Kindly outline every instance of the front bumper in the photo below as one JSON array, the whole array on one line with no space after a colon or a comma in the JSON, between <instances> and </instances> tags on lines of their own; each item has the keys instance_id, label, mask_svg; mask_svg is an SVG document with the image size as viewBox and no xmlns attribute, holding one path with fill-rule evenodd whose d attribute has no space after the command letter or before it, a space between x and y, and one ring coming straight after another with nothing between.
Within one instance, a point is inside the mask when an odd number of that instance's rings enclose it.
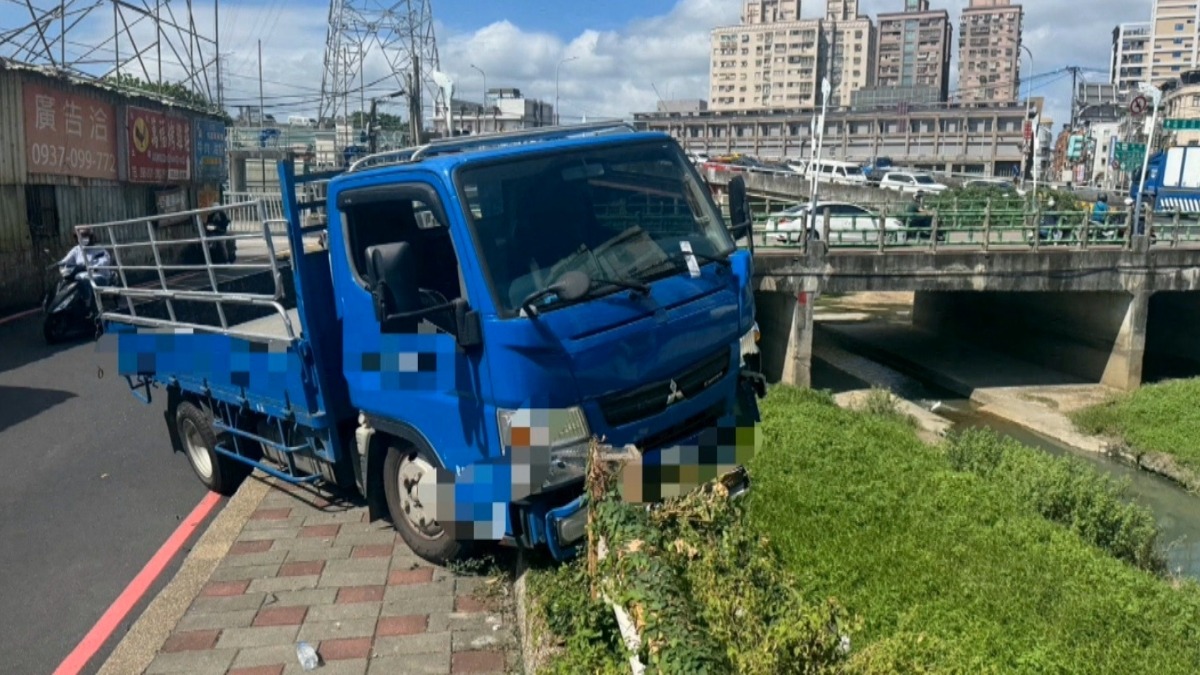
<instances>
[{"instance_id":1,"label":"front bumper","mask_svg":"<svg viewBox=\"0 0 1200 675\"><path fill-rule=\"evenodd\" d=\"M587 501L584 495L574 492L576 496L566 503L556 506L534 503L518 508L525 531L519 539L520 545L532 547L544 544L555 560L562 561L575 557L587 537ZM757 425L759 419L756 396L761 399L760 389L765 392L765 383L760 374L744 370L733 411L737 426ZM663 467L669 475L677 475L673 467L668 467L666 457L684 457L695 452L703 440L712 443L705 432L697 432L666 447L653 449L643 455L652 459L644 465L651 473ZM717 477L728 488L731 499L743 495L750 489L750 478L744 462L739 461L736 466ZM680 474L696 474L694 467L687 467ZM711 466L702 466L700 470L711 470ZM755 429L755 444L757 447L757 429ZM639 498L630 503L643 503ZM654 503L657 499L647 499L646 502ZM689 485L683 487L696 489Z\"/></svg>"}]
</instances>

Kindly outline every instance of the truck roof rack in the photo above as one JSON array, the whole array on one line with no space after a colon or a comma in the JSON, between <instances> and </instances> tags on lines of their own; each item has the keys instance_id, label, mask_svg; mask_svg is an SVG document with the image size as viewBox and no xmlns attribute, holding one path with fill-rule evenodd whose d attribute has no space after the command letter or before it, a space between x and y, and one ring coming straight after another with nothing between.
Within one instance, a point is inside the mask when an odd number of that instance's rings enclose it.
<instances>
[{"instance_id":1,"label":"truck roof rack","mask_svg":"<svg viewBox=\"0 0 1200 675\"><path fill-rule=\"evenodd\" d=\"M417 147L412 147L373 154L355 161L347 168L347 173L365 169L416 161L432 156L443 154L525 143L538 142L621 131L636 132L636 126L627 122L603 122L587 124L542 127L466 137L439 139Z\"/></svg>"}]
</instances>

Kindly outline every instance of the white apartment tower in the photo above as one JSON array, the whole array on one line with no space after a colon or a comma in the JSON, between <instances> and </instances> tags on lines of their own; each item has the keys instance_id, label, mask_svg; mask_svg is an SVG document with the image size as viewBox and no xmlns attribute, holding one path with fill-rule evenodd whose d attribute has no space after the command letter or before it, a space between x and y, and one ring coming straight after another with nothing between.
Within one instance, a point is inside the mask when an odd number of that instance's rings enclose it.
<instances>
[{"instance_id":1,"label":"white apartment tower","mask_svg":"<svg viewBox=\"0 0 1200 675\"><path fill-rule=\"evenodd\" d=\"M859 0L827 0L826 20L824 33L826 65L825 74L829 77L832 87L830 107L849 106L853 92L874 84L876 32L873 22L867 17L859 15Z\"/></svg>"},{"instance_id":2,"label":"white apartment tower","mask_svg":"<svg viewBox=\"0 0 1200 675\"><path fill-rule=\"evenodd\" d=\"M1121 92L1136 90L1138 83L1145 81L1149 75L1150 59L1150 41L1153 30L1150 22L1120 24L1114 29L1113 38L1112 57L1110 67L1110 82Z\"/></svg>"},{"instance_id":3,"label":"white apartment tower","mask_svg":"<svg viewBox=\"0 0 1200 675\"><path fill-rule=\"evenodd\" d=\"M822 77L829 75L833 89L830 105L848 105L852 90L871 84L875 32L870 19L858 16L858 0L828 0L827 19L800 19L800 0L744 0L741 25L717 28L711 35L710 90L709 109L716 111L746 111L814 109L820 105L820 84Z\"/></svg>"},{"instance_id":4,"label":"white apartment tower","mask_svg":"<svg viewBox=\"0 0 1200 675\"><path fill-rule=\"evenodd\" d=\"M1023 7L1008 0L970 0L970 5L961 13L959 37L959 99L964 104L992 104L1016 101L1020 97L1017 90L1020 77Z\"/></svg>"},{"instance_id":5,"label":"white apartment tower","mask_svg":"<svg viewBox=\"0 0 1200 675\"><path fill-rule=\"evenodd\" d=\"M1176 79L1184 72L1198 68L1200 61L1198 30L1200 23L1200 4L1195 0L1155 0L1151 25L1151 68L1150 77L1154 85Z\"/></svg>"}]
</instances>

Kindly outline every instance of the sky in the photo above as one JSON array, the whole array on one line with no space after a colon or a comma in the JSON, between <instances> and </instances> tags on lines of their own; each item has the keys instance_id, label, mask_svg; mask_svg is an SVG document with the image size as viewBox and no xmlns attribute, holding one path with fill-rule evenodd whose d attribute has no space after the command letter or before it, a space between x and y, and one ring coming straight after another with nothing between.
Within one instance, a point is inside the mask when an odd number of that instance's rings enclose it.
<instances>
[{"instance_id":1,"label":"sky","mask_svg":"<svg viewBox=\"0 0 1200 675\"><path fill-rule=\"evenodd\" d=\"M456 99L480 100L484 87L484 72L488 88L515 87L527 95L554 103L557 90L563 122L600 117L627 117L634 112L653 111L659 98L708 98L710 30L737 23L742 0L432 0L440 66L456 81ZM329 2L313 0L223 0L220 5L220 39L227 105L258 104L258 41L262 43L263 97L268 111L281 120L291 114L315 116L319 97ZM1025 0L1025 40L1035 59L1033 72L1038 75L1073 65L1096 70L1086 74L1096 81L1107 81L1112 29L1120 22L1149 20L1152 0ZM1057 129L1069 116L1070 75L1034 79L1034 96L1045 96ZM112 29L112 12L105 9L73 30L68 51L100 43ZM369 56L364 75L365 97L390 93L398 88L385 61ZM932 0L932 7L948 9L955 29L951 90L957 87L958 15L968 0ZM29 20L25 8L8 2L0 7L0 34ZM861 0L860 11L873 17L882 11L900 11L904 0ZM211 2L193 0L200 30L211 36L214 23ZM824 0L810 0L803 5L806 19L824 13ZM404 104L398 98L380 109L400 114ZM35 6L57 6L57 0L34 0Z\"/></svg>"}]
</instances>

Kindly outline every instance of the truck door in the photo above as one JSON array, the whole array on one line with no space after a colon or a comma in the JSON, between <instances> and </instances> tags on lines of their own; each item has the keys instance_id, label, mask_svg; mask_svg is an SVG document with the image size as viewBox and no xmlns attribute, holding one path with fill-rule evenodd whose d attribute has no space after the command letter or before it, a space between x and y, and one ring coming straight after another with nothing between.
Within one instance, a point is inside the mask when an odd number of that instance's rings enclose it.
<instances>
[{"instance_id":1,"label":"truck door","mask_svg":"<svg viewBox=\"0 0 1200 675\"><path fill-rule=\"evenodd\" d=\"M497 442L485 434L483 407L488 386L479 351L459 348L457 319L453 309L435 310L460 298L469 301L456 243L452 235L444 199L432 183L414 182L343 190L336 199L344 218L346 254L354 283L339 293L343 311L343 366L353 406L367 414L376 428L402 437L435 456L443 468L452 471L478 460ZM380 322L370 287L379 261L368 258L374 246L385 250L389 244L403 244L403 261L399 277L384 280L393 287L408 283L417 289L421 311L435 309L418 319Z\"/></svg>"}]
</instances>

